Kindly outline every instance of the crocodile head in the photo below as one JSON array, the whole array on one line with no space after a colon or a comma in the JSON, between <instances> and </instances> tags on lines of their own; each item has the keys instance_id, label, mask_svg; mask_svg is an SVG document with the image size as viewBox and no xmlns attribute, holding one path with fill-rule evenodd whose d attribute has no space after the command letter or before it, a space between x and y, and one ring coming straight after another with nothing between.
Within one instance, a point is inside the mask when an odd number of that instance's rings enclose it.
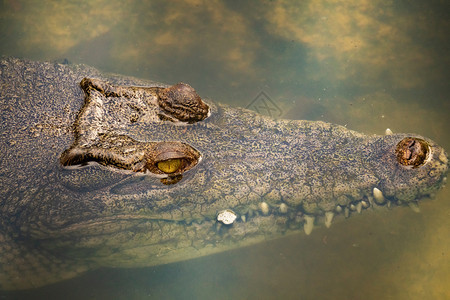
<instances>
[{"instance_id":1,"label":"crocodile head","mask_svg":"<svg viewBox=\"0 0 450 300\"><path fill-rule=\"evenodd\" d=\"M34 287L61 280L100 266L146 266L183 260L251 244L295 232L311 233L313 226L323 224L330 226L333 218L343 218L363 211L397 205L409 205L416 209L417 200L433 194L445 183L448 166L447 156L442 148L427 138L412 134L366 135L324 122L274 120L245 109L233 108L202 100L189 85L141 87L127 86L140 81L117 76L108 77L121 85L112 85L97 79L83 79L79 88L78 82L86 75L105 77L97 71L85 66L69 66L12 59L0 61L0 99L3 103L0 142L2 152L0 182L0 289L13 289Z\"/></svg>"},{"instance_id":2,"label":"crocodile head","mask_svg":"<svg viewBox=\"0 0 450 300\"><path fill-rule=\"evenodd\" d=\"M351 213L374 207L409 204L415 209L418 200L435 192L446 179L448 160L444 150L432 141L420 136L408 134L366 135L324 122L273 120L247 110L203 102L191 87L182 83L168 88L124 87L111 85L97 79L84 79L81 84L86 93L85 103L75 122L75 143L61 155L61 164L72 168L61 171L61 182L70 190L83 193L86 214L96 213L85 221L80 221L78 216L72 216L73 222L68 222L67 216L60 222L72 224L57 229L56 235L82 236L98 255L97 259L108 265L149 265L189 258L245 245L303 229L308 235L315 224L324 223L329 227L335 214L348 217ZM67 246L74 251L73 242ZM74 248L87 247L83 243Z\"/></svg>"}]
</instances>

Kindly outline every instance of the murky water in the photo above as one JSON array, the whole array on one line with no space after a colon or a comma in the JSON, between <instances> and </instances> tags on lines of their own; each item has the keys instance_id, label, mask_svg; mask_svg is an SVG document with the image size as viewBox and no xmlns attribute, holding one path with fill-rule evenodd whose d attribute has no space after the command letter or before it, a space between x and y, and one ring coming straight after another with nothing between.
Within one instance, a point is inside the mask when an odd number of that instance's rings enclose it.
<instances>
[{"instance_id":1,"label":"murky water","mask_svg":"<svg viewBox=\"0 0 450 300\"><path fill-rule=\"evenodd\" d=\"M105 71L131 75L168 83L187 82L196 88L201 96L238 106L245 106L276 117L329 121L366 133L383 133L388 126L395 132L414 132L429 137L450 151L450 109L448 77L449 61L449 5L444 1L270 1L154 1L146 5L136 1L38 1L7 0L0 3L0 54L43 60L85 63ZM295 235L253 246L184 262L144 269L102 269L68 281L35 290L0 294L3 299L39 298L94 299L406 299L450 299L450 191L447 186L433 200L422 203L420 215L404 207L384 213L365 213L334 225L330 229L318 228L309 236Z\"/></svg>"}]
</instances>

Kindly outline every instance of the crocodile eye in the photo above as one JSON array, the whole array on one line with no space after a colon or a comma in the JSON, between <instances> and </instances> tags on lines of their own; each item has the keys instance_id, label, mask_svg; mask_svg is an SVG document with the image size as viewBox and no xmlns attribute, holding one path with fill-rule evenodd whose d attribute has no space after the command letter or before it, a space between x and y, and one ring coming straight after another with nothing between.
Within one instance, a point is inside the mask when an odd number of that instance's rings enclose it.
<instances>
[{"instance_id":1,"label":"crocodile eye","mask_svg":"<svg viewBox=\"0 0 450 300\"><path fill-rule=\"evenodd\" d=\"M162 175L167 174L171 176L174 176L182 174L196 165L200 159L200 154L197 150L186 144L179 142L159 142L152 145L146 149L145 154L146 165L145 168L152 173Z\"/></svg>"},{"instance_id":2,"label":"crocodile eye","mask_svg":"<svg viewBox=\"0 0 450 300\"><path fill-rule=\"evenodd\" d=\"M170 159L158 162L157 163L157 168L163 172L169 174L173 173L179 170L182 165L182 159L178 158L174 159Z\"/></svg>"},{"instance_id":3,"label":"crocodile eye","mask_svg":"<svg viewBox=\"0 0 450 300\"><path fill-rule=\"evenodd\" d=\"M429 153L429 144L424 140L417 138L407 137L409 138L405 138L397 144L396 152L397 160L401 165L411 168L416 168L422 166L427 160Z\"/></svg>"}]
</instances>

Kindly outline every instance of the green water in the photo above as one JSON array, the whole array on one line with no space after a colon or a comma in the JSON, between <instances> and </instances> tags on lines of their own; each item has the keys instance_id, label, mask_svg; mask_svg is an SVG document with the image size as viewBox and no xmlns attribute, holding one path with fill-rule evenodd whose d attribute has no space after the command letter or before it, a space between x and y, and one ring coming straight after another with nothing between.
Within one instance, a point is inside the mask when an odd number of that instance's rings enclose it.
<instances>
[{"instance_id":1,"label":"green water","mask_svg":"<svg viewBox=\"0 0 450 300\"><path fill-rule=\"evenodd\" d=\"M188 83L204 98L259 110L263 113L285 118L319 120L341 124L358 131L381 134L388 126L395 132L413 132L429 137L450 151L450 108L449 93L450 5L445 1L312 1L150 1L146 4L136 1L35 1L3 0L0 5L0 54L39 60L88 64L104 71L130 75L172 84L181 81ZM330 229L318 228L310 236L298 235L220 254L164 266L140 269L107 269L95 271L74 279L35 290L0 294L1 299L274 299L450 299L450 190L447 186L436 198L421 205L422 213L417 214L406 208L398 208L386 213L365 213L334 225Z\"/></svg>"}]
</instances>

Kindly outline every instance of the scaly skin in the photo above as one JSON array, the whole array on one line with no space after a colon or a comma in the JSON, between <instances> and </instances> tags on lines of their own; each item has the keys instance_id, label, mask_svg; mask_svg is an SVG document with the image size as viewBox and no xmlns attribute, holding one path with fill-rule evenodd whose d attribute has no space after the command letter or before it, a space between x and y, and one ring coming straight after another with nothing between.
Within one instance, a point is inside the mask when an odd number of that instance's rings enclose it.
<instances>
[{"instance_id":1,"label":"scaly skin","mask_svg":"<svg viewBox=\"0 0 450 300\"><path fill-rule=\"evenodd\" d=\"M443 149L429 139L412 134L366 135L324 122L273 120L244 109L232 108L209 101L210 115L205 119L200 118L194 122L177 124L170 121L150 121L115 127L116 133L140 145L171 141L181 142L197 150L202 155L197 165L182 174L182 179L163 184L160 176L123 170L113 163L91 164L83 168L65 168L60 164L61 154L74 144L74 134L84 100L84 94L79 84L84 77L99 78L119 86L166 86L146 81L112 75L106 76L89 67L33 62L10 58L0 61L1 136L0 203L0 289L19 289L35 287L73 277L82 272L102 266L128 267L168 263L218 252L304 230L310 232L312 222L320 224L337 212L342 216L363 208L414 203L421 198L432 194L442 186L448 169L448 159ZM408 168L400 164L396 155L396 145L406 137L425 140L429 148L426 162L415 168ZM237 218L231 226L217 222L217 213L227 209L234 211ZM374 188L380 189L384 198L374 199ZM117 146L104 150L114 159Z\"/></svg>"}]
</instances>

